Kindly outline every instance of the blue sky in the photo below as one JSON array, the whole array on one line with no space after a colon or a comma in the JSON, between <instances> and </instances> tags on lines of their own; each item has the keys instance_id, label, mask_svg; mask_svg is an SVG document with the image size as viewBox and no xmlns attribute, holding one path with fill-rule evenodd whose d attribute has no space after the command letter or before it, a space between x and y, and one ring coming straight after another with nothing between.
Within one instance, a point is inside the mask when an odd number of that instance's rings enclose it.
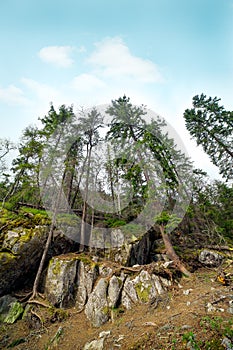
<instances>
[{"instance_id":1,"label":"blue sky","mask_svg":"<svg viewBox=\"0 0 233 350\"><path fill-rule=\"evenodd\" d=\"M53 102L56 107L62 104L74 104L74 110L81 106L89 106L107 103L125 93L136 104L143 104L161 115L176 128L196 166L203 168L213 176L217 175L217 171L210 163L207 156L190 139L182 116L185 109L191 106L192 97L203 92L212 97L217 96L222 98L222 104L227 108L233 110L232 94L233 90L233 0L123 0L114 1L106 0L46 0L35 1L29 0L9 0L0 2L0 32L1 44L0 67L0 138L6 137L17 141L26 125L37 123L38 117L46 114L49 109L49 103Z\"/></svg>"}]
</instances>

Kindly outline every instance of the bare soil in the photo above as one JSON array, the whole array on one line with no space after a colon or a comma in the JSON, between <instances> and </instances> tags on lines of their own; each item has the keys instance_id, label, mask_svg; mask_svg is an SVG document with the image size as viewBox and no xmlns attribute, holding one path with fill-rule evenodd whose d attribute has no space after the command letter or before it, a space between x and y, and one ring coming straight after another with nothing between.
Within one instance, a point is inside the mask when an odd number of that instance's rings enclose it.
<instances>
[{"instance_id":1,"label":"bare soil","mask_svg":"<svg viewBox=\"0 0 233 350\"><path fill-rule=\"evenodd\" d=\"M226 287L217 280L217 271L213 269L200 269L193 273L191 278L183 278L164 295L152 304L135 305L133 309L127 311L122 309L114 310L112 320L99 328L93 328L83 312L79 314L75 308L69 309L64 312L60 312L54 309L50 310L39 306L34 308L35 313L40 316L41 320L35 315L31 320L20 320L12 325L0 324L0 349L32 350L59 349L65 350L82 349L86 343L99 338L99 333L110 331L110 335L105 337L104 350L118 349L129 350L144 349L148 350L157 349L204 349L217 350L226 349L222 343L223 339L228 340L233 343L233 315L229 311L229 301L233 299L233 290L232 283ZM212 310L208 310L207 303L212 304Z\"/></svg>"}]
</instances>

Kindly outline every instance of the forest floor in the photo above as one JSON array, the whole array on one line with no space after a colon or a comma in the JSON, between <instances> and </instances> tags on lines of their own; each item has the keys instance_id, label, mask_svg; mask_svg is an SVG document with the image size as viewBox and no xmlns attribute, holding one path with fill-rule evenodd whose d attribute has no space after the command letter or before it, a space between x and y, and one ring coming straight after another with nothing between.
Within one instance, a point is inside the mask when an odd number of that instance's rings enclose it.
<instances>
[{"instance_id":1,"label":"forest floor","mask_svg":"<svg viewBox=\"0 0 233 350\"><path fill-rule=\"evenodd\" d=\"M233 300L233 284L226 286L217 281L217 270L202 268L195 271L191 278L183 278L162 296L156 305L143 304L137 305L132 309L127 311L120 309L116 310L113 319L99 328L92 328L84 313L80 313L74 308L61 312L51 311L42 307L38 308L38 312L44 321L43 325L35 317L35 323L21 320L12 325L0 324L0 349L6 349L13 348L17 350L49 350L53 349L74 350L84 349L85 344L97 340L94 347L86 347L86 349L97 349L109 350L116 349L129 350L144 349L148 350L157 349L171 350L188 349L208 349L212 350L233 349L233 312L229 307L229 301Z\"/></svg>"}]
</instances>

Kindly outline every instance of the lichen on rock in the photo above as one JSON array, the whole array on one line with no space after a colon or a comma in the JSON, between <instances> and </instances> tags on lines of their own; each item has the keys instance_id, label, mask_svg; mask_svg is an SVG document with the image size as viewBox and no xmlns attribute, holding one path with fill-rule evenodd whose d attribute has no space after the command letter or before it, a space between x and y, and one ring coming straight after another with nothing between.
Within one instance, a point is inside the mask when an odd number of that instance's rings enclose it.
<instances>
[{"instance_id":1,"label":"lichen on rock","mask_svg":"<svg viewBox=\"0 0 233 350\"><path fill-rule=\"evenodd\" d=\"M24 310L22 306L18 301L16 298L10 296L10 295L6 295L0 298L0 322L8 323L11 324L13 323L23 314Z\"/></svg>"}]
</instances>

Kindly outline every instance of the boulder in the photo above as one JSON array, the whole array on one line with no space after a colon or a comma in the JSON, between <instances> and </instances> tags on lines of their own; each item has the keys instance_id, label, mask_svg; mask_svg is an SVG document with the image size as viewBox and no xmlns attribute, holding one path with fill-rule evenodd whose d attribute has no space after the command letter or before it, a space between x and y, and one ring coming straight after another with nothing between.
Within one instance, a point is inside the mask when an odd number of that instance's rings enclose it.
<instances>
[{"instance_id":1,"label":"boulder","mask_svg":"<svg viewBox=\"0 0 233 350\"><path fill-rule=\"evenodd\" d=\"M67 307L73 305L75 301L74 298L76 280L77 272L77 265L79 261L79 256L71 253L66 255L62 255L55 257L50 260L46 279L45 286L45 293L47 298L54 306L59 307Z\"/></svg>"},{"instance_id":2,"label":"boulder","mask_svg":"<svg viewBox=\"0 0 233 350\"><path fill-rule=\"evenodd\" d=\"M100 327L100 326L108 321L110 316L109 307L107 298L108 280L105 278L100 278L100 279L97 284L90 296L87 302L85 309L85 313L87 317L91 322L94 327Z\"/></svg>"},{"instance_id":3,"label":"boulder","mask_svg":"<svg viewBox=\"0 0 233 350\"><path fill-rule=\"evenodd\" d=\"M5 233L0 253L0 296L8 293L20 286L20 284L26 285L28 280L30 280L35 273L39 263L42 253L48 230L47 226L38 226L38 227L27 229L20 227Z\"/></svg>"},{"instance_id":4,"label":"boulder","mask_svg":"<svg viewBox=\"0 0 233 350\"><path fill-rule=\"evenodd\" d=\"M23 314L24 310L22 306L18 301L17 299L9 295L6 295L0 298L0 322L8 323L11 324L13 323Z\"/></svg>"},{"instance_id":5,"label":"boulder","mask_svg":"<svg viewBox=\"0 0 233 350\"><path fill-rule=\"evenodd\" d=\"M91 341L91 342L85 344L84 349L82 350L103 350L104 348L104 338L99 338L101 339Z\"/></svg>"},{"instance_id":6,"label":"boulder","mask_svg":"<svg viewBox=\"0 0 233 350\"><path fill-rule=\"evenodd\" d=\"M91 292L92 292L94 284L99 274L98 265L94 263L86 262L86 263L81 260L80 261L78 265L77 279L76 288L76 296L75 298L76 302L76 306L78 309L82 309L85 305Z\"/></svg>"},{"instance_id":7,"label":"boulder","mask_svg":"<svg viewBox=\"0 0 233 350\"><path fill-rule=\"evenodd\" d=\"M223 256L216 252L209 250L205 249L200 252L198 259L203 265L210 267L216 267L220 266L223 260Z\"/></svg>"},{"instance_id":8,"label":"boulder","mask_svg":"<svg viewBox=\"0 0 233 350\"><path fill-rule=\"evenodd\" d=\"M110 308L115 308L120 302L120 298L121 292L124 284L125 278L125 276L122 272L121 276L118 276L114 275L110 278L109 282L108 291L108 304Z\"/></svg>"},{"instance_id":9,"label":"boulder","mask_svg":"<svg viewBox=\"0 0 233 350\"><path fill-rule=\"evenodd\" d=\"M165 292L166 288L170 283L168 280L160 278L160 277L154 274L149 274L149 272L143 269L138 276L134 277L127 277L122 292L122 297L121 301L123 306L127 309L131 309L134 304L139 303L147 303L153 300L157 296Z\"/></svg>"}]
</instances>

